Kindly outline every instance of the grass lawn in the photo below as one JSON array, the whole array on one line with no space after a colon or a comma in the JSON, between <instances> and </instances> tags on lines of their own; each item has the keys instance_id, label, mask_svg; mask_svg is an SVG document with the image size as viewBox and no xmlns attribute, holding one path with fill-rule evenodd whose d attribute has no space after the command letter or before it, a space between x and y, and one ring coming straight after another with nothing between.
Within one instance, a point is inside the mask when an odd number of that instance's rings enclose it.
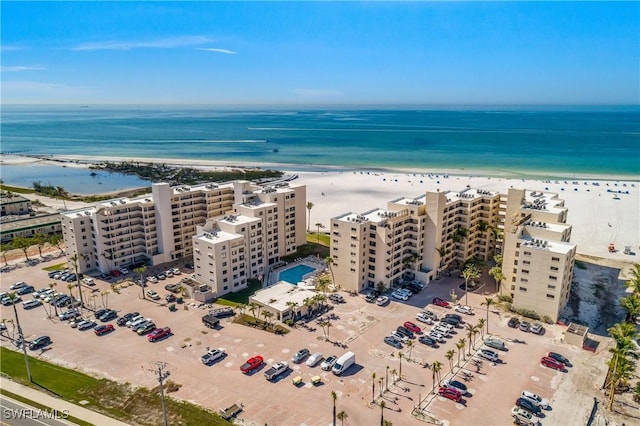
<instances>
[{"instance_id":1,"label":"grass lawn","mask_svg":"<svg viewBox=\"0 0 640 426\"><path fill-rule=\"evenodd\" d=\"M308 243L319 244L323 246L328 247L330 246L330 237L328 233L320 233L320 234L313 232L308 232L306 235L306 240Z\"/></svg>"},{"instance_id":2,"label":"grass lawn","mask_svg":"<svg viewBox=\"0 0 640 426\"><path fill-rule=\"evenodd\" d=\"M247 288L235 293L229 293L218 299L216 303L229 306L236 306L239 304L249 304L249 297L253 295L256 291L262 289L262 284L259 280L249 279Z\"/></svg>"},{"instance_id":3,"label":"grass lawn","mask_svg":"<svg viewBox=\"0 0 640 426\"><path fill-rule=\"evenodd\" d=\"M307 234L307 243L299 247L297 251L293 254L287 256L283 256L281 260L286 262L290 262L297 258L302 257L306 257L311 255L315 256L319 256L320 259L324 259L329 256L329 247L322 245L322 235L321 238L321 244L317 244L317 239L314 234Z\"/></svg>"},{"instance_id":4,"label":"grass lawn","mask_svg":"<svg viewBox=\"0 0 640 426\"><path fill-rule=\"evenodd\" d=\"M28 399L3 389L0 389L0 394L4 395L8 397L17 401L22 402L30 406L43 411L49 412L53 412L55 410L52 408ZM69 421L80 426L92 426L92 423L87 422L72 416L69 416L64 419Z\"/></svg>"},{"instance_id":5,"label":"grass lawn","mask_svg":"<svg viewBox=\"0 0 640 426\"><path fill-rule=\"evenodd\" d=\"M0 352L1 362L0 371L14 380L28 386L47 391L69 402L76 403L87 401L83 406L127 423L150 425L162 424L162 414L160 397L157 389L135 388L128 384L123 384L105 379L98 379L73 370L58 366L33 357L29 359L34 384L28 383L23 354L1 347ZM167 398L167 410L169 414L169 423L173 425L226 425L230 424L215 413L193 404L176 400L172 398Z\"/></svg>"},{"instance_id":6,"label":"grass lawn","mask_svg":"<svg viewBox=\"0 0 640 426\"><path fill-rule=\"evenodd\" d=\"M66 262L62 263L43 268L43 270L50 272L52 271L63 270L68 267L68 266Z\"/></svg>"},{"instance_id":7,"label":"grass lawn","mask_svg":"<svg viewBox=\"0 0 640 426\"><path fill-rule=\"evenodd\" d=\"M29 194L34 193L36 191L32 189L13 186L11 186L4 184L0 184L0 190L3 191L9 191L13 193Z\"/></svg>"}]
</instances>

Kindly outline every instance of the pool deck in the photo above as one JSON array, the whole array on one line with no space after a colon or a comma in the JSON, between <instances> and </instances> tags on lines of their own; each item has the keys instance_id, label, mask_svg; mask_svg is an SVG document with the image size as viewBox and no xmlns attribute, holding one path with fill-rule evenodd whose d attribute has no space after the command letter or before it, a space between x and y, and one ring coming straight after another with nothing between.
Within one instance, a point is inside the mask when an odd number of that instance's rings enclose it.
<instances>
[{"instance_id":1,"label":"pool deck","mask_svg":"<svg viewBox=\"0 0 640 426\"><path fill-rule=\"evenodd\" d=\"M304 265L312 268L315 270L305 275L305 281L318 275L326 271L326 265L324 261L314 256L309 256L305 258L299 258L276 269L271 270L268 279L267 286L271 286L279 281L280 272L284 271L298 265ZM296 285L299 283L291 283Z\"/></svg>"}]
</instances>

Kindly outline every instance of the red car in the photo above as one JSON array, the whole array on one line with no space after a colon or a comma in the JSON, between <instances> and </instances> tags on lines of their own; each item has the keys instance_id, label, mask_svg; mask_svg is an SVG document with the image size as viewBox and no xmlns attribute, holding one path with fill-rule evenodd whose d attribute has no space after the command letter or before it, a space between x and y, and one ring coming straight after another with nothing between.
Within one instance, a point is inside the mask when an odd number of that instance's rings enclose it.
<instances>
[{"instance_id":1,"label":"red car","mask_svg":"<svg viewBox=\"0 0 640 426\"><path fill-rule=\"evenodd\" d=\"M450 387L442 386L441 388L440 386L438 393L442 396L448 399L452 400L456 402L460 402L462 396L460 391L457 390Z\"/></svg>"},{"instance_id":2,"label":"red car","mask_svg":"<svg viewBox=\"0 0 640 426\"><path fill-rule=\"evenodd\" d=\"M101 325L97 327L94 329L94 333L98 336L100 336L108 333L114 330L114 326L111 324L104 324L106 325Z\"/></svg>"},{"instance_id":3,"label":"red car","mask_svg":"<svg viewBox=\"0 0 640 426\"><path fill-rule=\"evenodd\" d=\"M163 328L157 328L147 335L148 341L153 342L162 338L170 335L171 334L171 330L168 326Z\"/></svg>"},{"instance_id":4,"label":"red car","mask_svg":"<svg viewBox=\"0 0 640 426\"><path fill-rule=\"evenodd\" d=\"M403 324L405 328L416 334L421 334L421 328L409 321L407 321Z\"/></svg>"},{"instance_id":5,"label":"red car","mask_svg":"<svg viewBox=\"0 0 640 426\"><path fill-rule=\"evenodd\" d=\"M247 360L240 368L242 372L242 373L247 374L261 366L264 362L263 357L259 355L257 355Z\"/></svg>"},{"instance_id":6,"label":"red car","mask_svg":"<svg viewBox=\"0 0 640 426\"><path fill-rule=\"evenodd\" d=\"M556 370L563 371L565 370L565 365L562 363L552 358L544 356L541 360L541 364L545 366Z\"/></svg>"},{"instance_id":7,"label":"red car","mask_svg":"<svg viewBox=\"0 0 640 426\"><path fill-rule=\"evenodd\" d=\"M448 302L440 298L436 297L434 297L432 303L434 304L441 307L449 308L450 306Z\"/></svg>"}]
</instances>

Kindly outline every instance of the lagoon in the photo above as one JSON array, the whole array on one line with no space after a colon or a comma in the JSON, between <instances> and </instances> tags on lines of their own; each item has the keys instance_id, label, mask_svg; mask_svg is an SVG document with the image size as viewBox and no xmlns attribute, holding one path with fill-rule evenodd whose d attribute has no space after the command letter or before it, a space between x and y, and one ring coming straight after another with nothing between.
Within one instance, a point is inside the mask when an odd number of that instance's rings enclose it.
<instances>
[{"instance_id":1,"label":"lagoon","mask_svg":"<svg viewBox=\"0 0 640 426\"><path fill-rule=\"evenodd\" d=\"M57 166L58 165L29 164L3 165L1 173L2 182L8 185L31 188L34 181L55 186L62 186L67 192L84 195L105 193L143 187L150 187L152 183L135 176L98 170L91 170L86 168ZM93 171L96 175L92 176Z\"/></svg>"}]
</instances>

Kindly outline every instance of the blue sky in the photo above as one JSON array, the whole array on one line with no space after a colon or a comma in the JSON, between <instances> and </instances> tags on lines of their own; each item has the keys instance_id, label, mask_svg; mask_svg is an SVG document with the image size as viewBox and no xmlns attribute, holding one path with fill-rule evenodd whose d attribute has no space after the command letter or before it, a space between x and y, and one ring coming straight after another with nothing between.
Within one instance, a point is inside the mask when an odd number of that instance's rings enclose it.
<instances>
[{"instance_id":1,"label":"blue sky","mask_svg":"<svg viewBox=\"0 0 640 426\"><path fill-rule=\"evenodd\" d=\"M2 103L179 104L415 104L445 105L514 104L638 104L640 95L640 2L587 2L470 2L394 3L374 2L139 2L1 2Z\"/></svg>"}]
</instances>

